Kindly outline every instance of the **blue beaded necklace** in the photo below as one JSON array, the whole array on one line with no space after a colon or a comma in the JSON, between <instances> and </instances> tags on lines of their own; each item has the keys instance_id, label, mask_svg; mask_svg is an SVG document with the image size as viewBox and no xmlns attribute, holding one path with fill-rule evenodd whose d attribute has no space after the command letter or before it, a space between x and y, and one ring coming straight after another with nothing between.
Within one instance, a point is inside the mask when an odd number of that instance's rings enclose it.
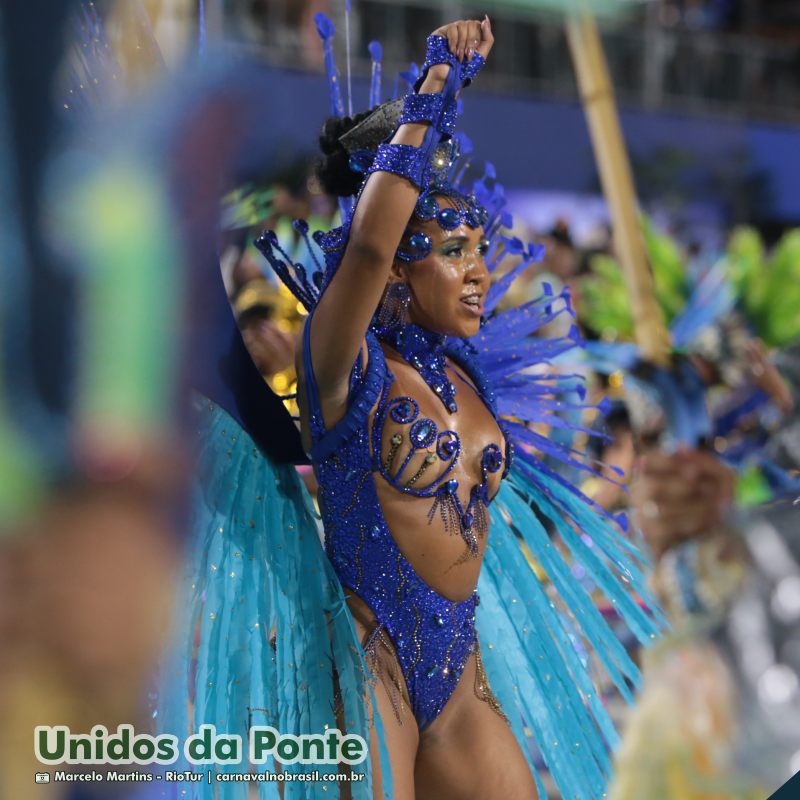
<instances>
[{"instance_id":1,"label":"blue beaded necklace","mask_svg":"<svg viewBox=\"0 0 800 800\"><path fill-rule=\"evenodd\" d=\"M403 359L419 372L425 382L441 401L447 410L451 413L457 412L457 405L455 400L456 390L445 371L446 364L445 349L447 337L430 331L413 324L405 324L392 327L380 333L381 340L399 353Z\"/></svg>"}]
</instances>

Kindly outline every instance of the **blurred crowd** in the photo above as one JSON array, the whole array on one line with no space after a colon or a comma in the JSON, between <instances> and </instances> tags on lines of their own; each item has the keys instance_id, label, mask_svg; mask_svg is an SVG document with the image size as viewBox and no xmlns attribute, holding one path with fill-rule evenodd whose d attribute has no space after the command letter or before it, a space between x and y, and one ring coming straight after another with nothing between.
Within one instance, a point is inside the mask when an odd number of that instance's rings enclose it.
<instances>
[{"instance_id":1,"label":"blurred crowd","mask_svg":"<svg viewBox=\"0 0 800 800\"><path fill-rule=\"evenodd\" d=\"M627 101L648 106L697 111L721 111L741 117L753 112L778 119L794 118L800 90L798 63L800 56L800 14L792 3L769 0L662 0L639 4L622 4L629 15L608 22L606 44L617 93ZM497 30L505 39L520 42L512 51L501 56L488 72L492 85L504 90L534 89L542 94L574 97L577 90L569 72L563 26L552 10L559 0L539 0L526 6L517 2L499 3L492 8ZM227 34L264 48L266 57L281 64L319 68L320 52L312 15L319 10L330 12L339 25L344 21L341 7L326 0L293 1L265 0L258 3L238 3L231 14ZM368 71L366 44L390 27L399 33L396 39L384 42L386 60L393 70L407 67L406 42L417 40L434 26L439 8L409 1L363 0L353 8L354 74L365 75ZM449 4L448 13L470 15L475 5L468 0Z\"/></svg>"}]
</instances>

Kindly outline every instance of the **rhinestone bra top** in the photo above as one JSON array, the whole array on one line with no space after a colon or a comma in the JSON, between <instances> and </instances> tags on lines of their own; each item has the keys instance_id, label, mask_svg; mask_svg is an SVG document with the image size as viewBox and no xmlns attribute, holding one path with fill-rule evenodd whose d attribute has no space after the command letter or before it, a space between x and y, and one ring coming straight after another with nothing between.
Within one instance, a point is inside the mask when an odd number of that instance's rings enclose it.
<instances>
[{"instance_id":1,"label":"rhinestone bra top","mask_svg":"<svg viewBox=\"0 0 800 800\"><path fill-rule=\"evenodd\" d=\"M419 403L410 396L389 397L389 391L394 380L376 335L368 333L368 367L364 373L359 357L351 375L349 408L344 418L330 431L326 430L318 410L311 414L312 441L311 459L316 465L339 449L339 444L357 432L368 430L369 411L377 404L371 436L358 460L362 467L369 463L371 472L376 472L392 487L408 495L433 500L427 516L430 525L438 514L447 533L460 533L468 548L459 563L479 555L478 538L488 531L488 507L491 502L489 476L503 471L503 478L507 474L511 459L510 446L504 451L494 442L482 448L480 464L480 481L472 486L465 503L458 495L459 481L452 475L462 455L462 441L455 431L442 428L432 419L421 414ZM415 368L450 412L456 412L455 389L443 371L448 357L462 367L476 387L475 391L496 419L490 396L481 391L482 378L470 363L468 345L459 341L447 348L444 338L415 326L405 326L399 336L396 331L381 338ZM388 453L381 452L386 425L396 429L388 440ZM309 355L306 370L311 368ZM400 458L401 447L406 453Z\"/></svg>"},{"instance_id":2,"label":"rhinestone bra top","mask_svg":"<svg viewBox=\"0 0 800 800\"><path fill-rule=\"evenodd\" d=\"M458 533L465 541L467 549L461 562L478 555L478 539L488 532L488 507L491 501L489 477L501 471L507 460L500 446L492 442L483 448L480 457L480 480L471 487L466 502L459 497L459 482L454 476L455 469L463 455L461 438L455 431L442 427L434 420L422 414L419 403L411 396L388 396L394 378L387 366L385 385L376 410L372 431L371 449L373 470L397 491L419 498L430 498L432 502L427 517L430 525L438 514L446 533ZM444 354L440 354L442 365L440 376L429 382L422 369L417 368L448 409L455 410L454 388L437 391L444 383ZM387 428L393 432L388 436Z\"/></svg>"}]
</instances>

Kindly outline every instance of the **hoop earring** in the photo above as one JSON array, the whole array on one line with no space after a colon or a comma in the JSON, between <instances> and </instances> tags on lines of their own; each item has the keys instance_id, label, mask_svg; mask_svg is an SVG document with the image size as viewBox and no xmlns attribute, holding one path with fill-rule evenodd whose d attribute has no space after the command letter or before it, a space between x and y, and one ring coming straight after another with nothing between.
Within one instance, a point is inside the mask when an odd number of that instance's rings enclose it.
<instances>
[{"instance_id":1,"label":"hoop earring","mask_svg":"<svg viewBox=\"0 0 800 800\"><path fill-rule=\"evenodd\" d=\"M381 330L386 330L403 325L408 323L408 309L411 299L411 293L406 283L400 282L391 284L387 289L377 313L376 326Z\"/></svg>"}]
</instances>

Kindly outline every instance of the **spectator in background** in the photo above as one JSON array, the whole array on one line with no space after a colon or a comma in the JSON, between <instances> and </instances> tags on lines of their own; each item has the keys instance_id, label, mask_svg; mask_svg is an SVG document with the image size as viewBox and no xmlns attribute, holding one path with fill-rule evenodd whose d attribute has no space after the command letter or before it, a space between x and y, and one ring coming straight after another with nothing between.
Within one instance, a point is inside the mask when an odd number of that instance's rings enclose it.
<instances>
[{"instance_id":1,"label":"spectator in background","mask_svg":"<svg viewBox=\"0 0 800 800\"><path fill-rule=\"evenodd\" d=\"M265 260L251 244L264 229L274 231L284 249L294 262L313 263L313 259L306 242L293 226L294 220L303 219L308 222L310 230L327 230L333 227L336 210L334 201L324 194L314 173L315 163L311 158L303 157L292 161L271 182L255 180L253 186L261 188L253 193L268 197L266 204L262 201L248 213L253 215L246 223L252 226L241 242L227 242L233 245L231 262L227 265L223 257L223 269L229 294L232 299L245 284L258 278L266 279L277 286L277 279L271 270L264 271ZM317 249L315 255L321 255Z\"/></svg>"},{"instance_id":2,"label":"spectator in background","mask_svg":"<svg viewBox=\"0 0 800 800\"><path fill-rule=\"evenodd\" d=\"M548 234L545 242L546 250L544 259L541 266L543 272L548 272L555 276L564 284L570 283L577 273L578 265L578 252L573 240L568 222L563 219L558 219Z\"/></svg>"},{"instance_id":3,"label":"spectator in background","mask_svg":"<svg viewBox=\"0 0 800 800\"><path fill-rule=\"evenodd\" d=\"M590 438L587 447L589 454L598 461L599 476L590 476L581 487L583 492L599 505L609 511L617 511L628 507L629 499L625 489L631 474L635 456L633 432L627 408L621 400L615 400L605 417L597 420L593 426L609 437L607 441ZM622 470L623 475L614 472L612 467Z\"/></svg>"},{"instance_id":4,"label":"spectator in background","mask_svg":"<svg viewBox=\"0 0 800 800\"><path fill-rule=\"evenodd\" d=\"M238 291L233 302L236 318L246 346L261 375L266 379L293 367L295 354L295 339L287 329L287 320L276 319L281 302L279 292L262 277L257 277L244 284Z\"/></svg>"},{"instance_id":5,"label":"spectator in background","mask_svg":"<svg viewBox=\"0 0 800 800\"><path fill-rule=\"evenodd\" d=\"M568 223L562 219L558 219L551 230L538 240L544 248L544 255L541 261L532 264L515 281L505 299L504 306L511 307L541 297L544 283L550 284L556 294L567 284L571 283L578 273L579 254L572 239ZM528 238L527 232L513 232L521 238ZM513 269L514 261L508 258L507 269ZM548 328L547 335L555 335Z\"/></svg>"}]
</instances>

